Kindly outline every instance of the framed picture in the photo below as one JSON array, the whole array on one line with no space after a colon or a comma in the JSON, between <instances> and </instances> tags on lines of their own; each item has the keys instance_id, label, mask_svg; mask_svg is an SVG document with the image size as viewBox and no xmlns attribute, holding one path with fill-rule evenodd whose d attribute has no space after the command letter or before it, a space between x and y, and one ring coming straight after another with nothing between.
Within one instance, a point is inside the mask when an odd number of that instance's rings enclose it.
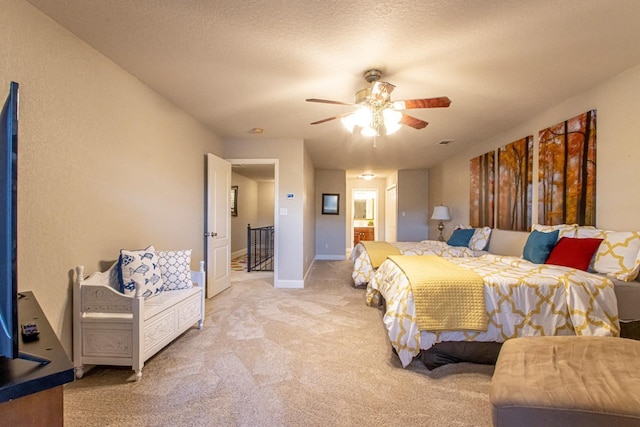
<instances>
[{"instance_id":1,"label":"framed picture","mask_svg":"<svg viewBox=\"0 0 640 427\"><path fill-rule=\"evenodd\" d=\"M339 215L339 194L332 194L322 193L322 215Z\"/></svg>"},{"instance_id":2,"label":"framed picture","mask_svg":"<svg viewBox=\"0 0 640 427\"><path fill-rule=\"evenodd\" d=\"M233 186L231 187L230 196L230 207L231 215L233 216L238 216L237 209L238 190L238 186Z\"/></svg>"}]
</instances>

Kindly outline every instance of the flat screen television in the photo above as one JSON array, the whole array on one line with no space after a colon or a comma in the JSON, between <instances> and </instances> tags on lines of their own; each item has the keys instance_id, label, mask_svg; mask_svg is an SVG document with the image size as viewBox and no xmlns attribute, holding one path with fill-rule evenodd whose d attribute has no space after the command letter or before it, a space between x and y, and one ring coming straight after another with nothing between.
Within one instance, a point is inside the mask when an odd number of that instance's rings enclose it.
<instances>
[{"instance_id":1,"label":"flat screen television","mask_svg":"<svg viewBox=\"0 0 640 427\"><path fill-rule=\"evenodd\" d=\"M0 356L8 358L19 358L19 342L20 336L18 330L17 301L18 296L17 287L17 160L18 102L18 83L12 82L10 86L10 92L4 105L0 117L0 232Z\"/></svg>"},{"instance_id":2,"label":"flat screen television","mask_svg":"<svg viewBox=\"0 0 640 427\"><path fill-rule=\"evenodd\" d=\"M18 147L18 110L19 104L18 83L11 81L9 94L2 109L0 116L0 357L13 359L20 358L44 364L50 363L48 359L20 351L19 347L21 336L18 317L18 299L20 295L17 289L17 211Z\"/></svg>"}]
</instances>

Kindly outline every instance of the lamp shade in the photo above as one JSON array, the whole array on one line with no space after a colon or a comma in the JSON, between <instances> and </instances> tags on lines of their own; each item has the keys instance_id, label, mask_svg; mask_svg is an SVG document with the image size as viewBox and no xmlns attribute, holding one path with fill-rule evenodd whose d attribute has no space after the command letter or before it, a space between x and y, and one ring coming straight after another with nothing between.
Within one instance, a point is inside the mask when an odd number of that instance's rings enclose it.
<instances>
[{"instance_id":1,"label":"lamp shade","mask_svg":"<svg viewBox=\"0 0 640 427\"><path fill-rule=\"evenodd\" d=\"M450 214L447 206L441 206L443 205L434 207L434 210L431 218L432 220L447 221L451 220Z\"/></svg>"}]
</instances>

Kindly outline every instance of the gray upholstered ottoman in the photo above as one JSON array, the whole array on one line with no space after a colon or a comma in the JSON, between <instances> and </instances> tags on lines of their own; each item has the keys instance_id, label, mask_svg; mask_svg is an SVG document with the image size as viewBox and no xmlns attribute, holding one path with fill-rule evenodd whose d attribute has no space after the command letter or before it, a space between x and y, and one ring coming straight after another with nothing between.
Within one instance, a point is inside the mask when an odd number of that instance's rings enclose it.
<instances>
[{"instance_id":1,"label":"gray upholstered ottoman","mask_svg":"<svg viewBox=\"0 0 640 427\"><path fill-rule=\"evenodd\" d=\"M490 389L490 399L494 426L560 426L564 427L575 426L585 427L594 426L640 426L640 341L621 338L564 336L560 337L536 337L511 339L504 343L498 358Z\"/></svg>"}]
</instances>

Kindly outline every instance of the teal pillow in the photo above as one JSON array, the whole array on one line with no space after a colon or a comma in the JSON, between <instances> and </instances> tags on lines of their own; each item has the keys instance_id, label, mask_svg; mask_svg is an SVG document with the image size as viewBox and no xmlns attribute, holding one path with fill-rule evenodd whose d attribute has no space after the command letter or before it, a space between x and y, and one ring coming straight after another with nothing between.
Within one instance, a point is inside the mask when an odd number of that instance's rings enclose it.
<instances>
[{"instance_id":1,"label":"teal pillow","mask_svg":"<svg viewBox=\"0 0 640 427\"><path fill-rule=\"evenodd\" d=\"M535 230L530 233L523 250L523 258L531 262L538 264L544 264L549 256L550 253L557 243L559 231L555 230L551 232L540 232Z\"/></svg>"},{"instance_id":2,"label":"teal pillow","mask_svg":"<svg viewBox=\"0 0 640 427\"><path fill-rule=\"evenodd\" d=\"M469 242L475 231L475 228L468 229L460 229L454 230L451 236L447 242L448 245L453 246L459 246L468 247Z\"/></svg>"}]
</instances>

